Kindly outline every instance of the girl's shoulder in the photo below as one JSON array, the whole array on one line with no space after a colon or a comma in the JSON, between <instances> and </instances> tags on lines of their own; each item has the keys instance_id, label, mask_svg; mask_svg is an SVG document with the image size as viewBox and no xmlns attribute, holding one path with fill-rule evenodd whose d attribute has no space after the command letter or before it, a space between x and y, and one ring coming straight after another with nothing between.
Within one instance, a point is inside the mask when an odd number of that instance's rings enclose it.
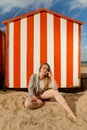
<instances>
[{"instance_id":1,"label":"girl's shoulder","mask_svg":"<svg viewBox=\"0 0 87 130\"><path fill-rule=\"evenodd\" d=\"M32 74L31 77L31 78L36 79L38 77L38 73L34 73L36 74Z\"/></svg>"},{"instance_id":2,"label":"girl's shoulder","mask_svg":"<svg viewBox=\"0 0 87 130\"><path fill-rule=\"evenodd\" d=\"M33 77L38 76L38 73L36 73L34 74L30 75Z\"/></svg>"}]
</instances>

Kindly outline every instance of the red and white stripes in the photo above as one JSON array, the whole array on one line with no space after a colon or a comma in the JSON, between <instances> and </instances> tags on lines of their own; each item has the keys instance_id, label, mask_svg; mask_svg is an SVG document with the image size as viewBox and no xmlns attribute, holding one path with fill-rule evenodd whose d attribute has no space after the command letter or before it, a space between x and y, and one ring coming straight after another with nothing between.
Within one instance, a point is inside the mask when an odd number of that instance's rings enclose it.
<instances>
[{"instance_id":1,"label":"red and white stripes","mask_svg":"<svg viewBox=\"0 0 87 130\"><path fill-rule=\"evenodd\" d=\"M8 32L8 45L9 43L8 50L8 72L6 76L7 78L8 76L8 84L9 88L26 88L31 74L33 73L37 73L39 68L40 64L47 62L49 63L52 69L53 74L58 83L59 87L64 87L79 86L79 63L80 65L79 60L80 60L79 53L80 31L80 27L79 23L77 23L70 21L66 19L43 11L43 12L38 13L21 19L10 22L8 24L9 31Z\"/></svg>"}]
</instances>

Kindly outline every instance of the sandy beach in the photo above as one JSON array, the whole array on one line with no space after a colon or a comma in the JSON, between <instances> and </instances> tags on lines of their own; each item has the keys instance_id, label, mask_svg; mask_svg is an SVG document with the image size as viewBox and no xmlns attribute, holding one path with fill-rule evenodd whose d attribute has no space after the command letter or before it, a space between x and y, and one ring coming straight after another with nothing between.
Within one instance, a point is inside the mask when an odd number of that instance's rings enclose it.
<instances>
[{"instance_id":1,"label":"sandy beach","mask_svg":"<svg viewBox=\"0 0 87 130\"><path fill-rule=\"evenodd\" d=\"M87 73L87 64L81 64L81 73Z\"/></svg>"},{"instance_id":2,"label":"sandy beach","mask_svg":"<svg viewBox=\"0 0 87 130\"><path fill-rule=\"evenodd\" d=\"M0 91L0 130L87 130L87 91L80 92L76 93L63 93L61 92L62 95L65 99L74 113L76 114L78 118L78 122L73 122L70 116L62 107L62 106L55 101L54 100L48 101L47 101L46 105L41 107L42 108L34 109L35 110L26 109L24 106L24 102L29 93L25 92L22 92L9 90L6 92Z\"/></svg>"},{"instance_id":3,"label":"sandy beach","mask_svg":"<svg viewBox=\"0 0 87 130\"><path fill-rule=\"evenodd\" d=\"M31 110L24 107L24 103L27 96L28 96L28 92L22 91L10 90L4 91L0 91L0 130L87 130L87 89L84 89L84 91L82 91L71 93L60 92L65 99L72 110L77 116L78 120L77 122L73 122L73 121L68 113L64 110L62 106L54 100L48 101L46 103L46 105L45 105L40 108ZM81 71L84 73L85 71L86 73L84 66L83 67ZM84 69L84 72L83 71Z\"/></svg>"}]
</instances>

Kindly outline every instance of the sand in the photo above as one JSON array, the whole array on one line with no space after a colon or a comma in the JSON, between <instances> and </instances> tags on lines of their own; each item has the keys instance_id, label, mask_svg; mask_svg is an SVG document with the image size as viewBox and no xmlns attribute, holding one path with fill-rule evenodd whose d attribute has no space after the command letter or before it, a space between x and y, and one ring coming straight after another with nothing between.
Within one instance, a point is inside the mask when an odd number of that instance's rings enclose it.
<instances>
[{"instance_id":1,"label":"sand","mask_svg":"<svg viewBox=\"0 0 87 130\"><path fill-rule=\"evenodd\" d=\"M73 122L70 117L62 107L62 106L55 101L56 100L47 101L46 105L41 107L42 108L34 109L35 110L26 109L24 106L24 102L28 94L27 92L11 90L9 90L6 92L0 91L0 130L87 130L87 90L81 92L73 93L68 93L60 92L65 99L72 110L77 116L78 118L78 122Z\"/></svg>"},{"instance_id":2,"label":"sand","mask_svg":"<svg viewBox=\"0 0 87 130\"><path fill-rule=\"evenodd\" d=\"M81 67L81 73L86 73L87 75L87 64L82 64Z\"/></svg>"},{"instance_id":3,"label":"sand","mask_svg":"<svg viewBox=\"0 0 87 130\"><path fill-rule=\"evenodd\" d=\"M48 101L47 101L46 105L41 107L42 108L34 109L35 110L26 109L24 106L25 99L27 98L28 94L28 92L19 91L11 90L7 90L6 92L2 91L0 91L0 130L87 130L87 86L86 84L86 89L83 90L85 91L81 91L74 93L68 93L60 92L65 99L72 110L77 116L78 120L77 122L73 122L73 121L68 113L64 110L62 106L54 100ZM87 66L84 66L84 64L81 68L81 73L87 73Z\"/></svg>"}]
</instances>

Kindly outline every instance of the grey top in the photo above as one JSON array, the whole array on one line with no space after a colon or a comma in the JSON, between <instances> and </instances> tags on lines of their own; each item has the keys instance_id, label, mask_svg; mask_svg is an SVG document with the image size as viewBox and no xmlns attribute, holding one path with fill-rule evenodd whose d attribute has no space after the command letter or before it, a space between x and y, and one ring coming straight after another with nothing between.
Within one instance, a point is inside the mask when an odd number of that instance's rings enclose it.
<instances>
[{"instance_id":1,"label":"grey top","mask_svg":"<svg viewBox=\"0 0 87 130\"><path fill-rule=\"evenodd\" d=\"M38 92L44 92L44 80L39 80L38 76L39 78L39 74L37 72L36 74L32 74L30 78L30 80L28 86L29 96L32 96L38 94ZM52 89L50 88L55 89L59 89L57 88L53 88L52 82L51 81L48 85L48 89Z\"/></svg>"}]
</instances>

